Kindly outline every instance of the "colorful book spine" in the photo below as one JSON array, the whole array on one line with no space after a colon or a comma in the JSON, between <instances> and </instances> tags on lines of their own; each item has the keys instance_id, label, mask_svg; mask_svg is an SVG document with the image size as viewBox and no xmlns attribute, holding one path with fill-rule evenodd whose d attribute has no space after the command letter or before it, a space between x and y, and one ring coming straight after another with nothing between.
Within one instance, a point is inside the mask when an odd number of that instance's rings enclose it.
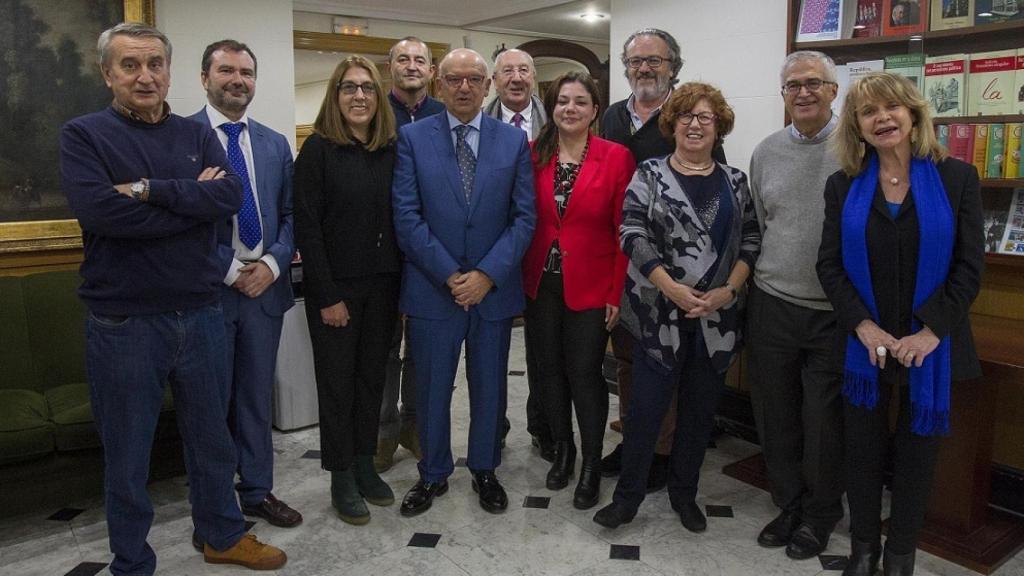
<instances>
[{"instance_id":1,"label":"colorful book spine","mask_svg":"<svg viewBox=\"0 0 1024 576\"><path fill-rule=\"evenodd\" d=\"M1020 168L1022 148L1022 130L1024 130L1024 124L1020 123L1008 123L1006 126L1006 138L1004 170L1003 178L1017 178L1021 176Z\"/></svg>"},{"instance_id":2,"label":"colorful book spine","mask_svg":"<svg viewBox=\"0 0 1024 576\"><path fill-rule=\"evenodd\" d=\"M883 0L882 29L882 34L886 36L918 34L924 31L928 23L928 9L929 5L927 0Z\"/></svg>"},{"instance_id":3,"label":"colorful book spine","mask_svg":"<svg viewBox=\"0 0 1024 576\"><path fill-rule=\"evenodd\" d=\"M914 82L917 87L919 92L924 92L924 71L925 57L923 53L916 53L912 54L901 54L886 56L884 59L884 71L898 74L907 78Z\"/></svg>"},{"instance_id":4,"label":"colorful book spine","mask_svg":"<svg viewBox=\"0 0 1024 576\"><path fill-rule=\"evenodd\" d=\"M974 130L972 125L966 124L951 124L950 127L948 149L951 156L967 163L973 163L973 148Z\"/></svg>"},{"instance_id":5,"label":"colorful book spine","mask_svg":"<svg viewBox=\"0 0 1024 576\"><path fill-rule=\"evenodd\" d=\"M968 85L969 89L968 104L968 116L1011 114L1013 109L1011 97L1015 82L1017 50L1012 49L990 52L972 54L970 58Z\"/></svg>"},{"instance_id":6,"label":"colorful book spine","mask_svg":"<svg viewBox=\"0 0 1024 576\"><path fill-rule=\"evenodd\" d=\"M942 124L935 127L936 129L936 137L940 145L947 149L949 148L950 130L950 125L946 124Z\"/></svg>"},{"instance_id":7,"label":"colorful book spine","mask_svg":"<svg viewBox=\"0 0 1024 576\"><path fill-rule=\"evenodd\" d=\"M929 107L933 116L940 117L954 117L966 115L967 75L967 54L953 54L926 58L924 66L924 87L923 94L929 103Z\"/></svg>"},{"instance_id":8,"label":"colorful book spine","mask_svg":"<svg viewBox=\"0 0 1024 576\"><path fill-rule=\"evenodd\" d=\"M975 0L931 0L931 30L940 30L974 26Z\"/></svg>"},{"instance_id":9,"label":"colorful book spine","mask_svg":"<svg viewBox=\"0 0 1024 576\"><path fill-rule=\"evenodd\" d=\"M1002 178L1004 173L1005 148L1006 144L1005 131L1005 125L1000 123L989 125L987 146L986 151L986 169L984 175L985 178Z\"/></svg>"},{"instance_id":10,"label":"colorful book spine","mask_svg":"<svg viewBox=\"0 0 1024 576\"><path fill-rule=\"evenodd\" d=\"M1017 54L1014 88L1012 92L1012 99L1014 102L1012 106L1013 113L1020 114L1024 114L1024 48L1019 48Z\"/></svg>"},{"instance_id":11,"label":"colorful book spine","mask_svg":"<svg viewBox=\"0 0 1024 576\"><path fill-rule=\"evenodd\" d=\"M984 177L987 169L987 158L988 138L989 124L972 124L974 135L973 142L974 146L973 151L973 156L971 162L977 170L978 174Z\"/></svg>"}]
</instances>

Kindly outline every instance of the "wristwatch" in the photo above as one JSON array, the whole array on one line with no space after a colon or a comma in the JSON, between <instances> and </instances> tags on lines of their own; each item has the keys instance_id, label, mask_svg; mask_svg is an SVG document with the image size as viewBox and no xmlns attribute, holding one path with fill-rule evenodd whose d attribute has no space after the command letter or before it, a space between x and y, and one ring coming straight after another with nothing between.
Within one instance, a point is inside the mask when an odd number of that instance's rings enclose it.
<instances>
[{"instance_id":1,"label":"wristwatch","mask_svg":"<svg viewBox=\"0 0 1024 576\"><path fill-rule=\"evenodd\" d=\"M134 199L145 202L148 198L149 194L149 180L144 178L136 182L133 182L130 186L131 195Z\"/></svg>"}]
</instances>

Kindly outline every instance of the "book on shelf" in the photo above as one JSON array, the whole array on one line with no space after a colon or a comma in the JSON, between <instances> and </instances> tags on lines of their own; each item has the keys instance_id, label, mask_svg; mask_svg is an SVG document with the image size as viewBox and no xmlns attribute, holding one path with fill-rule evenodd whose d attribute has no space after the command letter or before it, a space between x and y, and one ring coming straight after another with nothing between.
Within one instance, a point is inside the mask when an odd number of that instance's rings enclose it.
<instances>
[{"instance_id":1,"label":"book on shelf","mask_svg":"<svg viewBox=\"0 0 1024 576\"><path fill-rule=\"evenodd\" d=\"M1013 109L1011 97L1015 82L1016 70L1017 50L1011 49L971 54L970 59L968 81L968 103L967 110L969 116L1010 114Z\"/></svg>"},{"instance_id":2,"label":"book on shelf","mask_svg":"<svg viewBox=\"0 0 1024 576\"><path fill-rule=\"evenodd\" d=\"M985 241L985 251L988 253L999 253L1005 231L1009 213L1006 209L996 209L983 209Z\"/></svg>"},{"instance_id":3,"label":"book on shelf","mask_svg":"<svg viewBox=\"0 0 1024 576\"><path fill-rule=\"evenodd\" d=\"M1002 178L1004 173L1004 165L1006 145L1005 130L1005 124L993 123L988 126L988 140L986 150L986 168L984 174L984 178Z\"/></svg>"},{"instance_id":4,"label":"book on shelf","mask_svg":"<svg viewBox=\"0 0 1024 576\"><path fill-rule=\"evenodd\" d=\"M950 125L946 124L942 124L935 126L936 137L940 145L948 149L949 147Z\"/></svg>"},{"instance_id":5,"label":"book on shelf","mask_svg":"<svg viewBox=\"0 0 1024 576\"><path fill-rule=\"evenodd\" d=\"M997 253L1024 255L1024 188L1018 188L1013 190L1009 209L1007 213L1002 239L998 248Z\"/></svg>"},{"instance_id":6,"label":"book on shelf","mask_svg":"<svg viewBox=\"0 0 1024 576\"><path fill-rule=\"evenodd\" d=\"M974 26L975 0L931 0L930 19L930 30L940 30Z\"/></svg>"},{"instance_id":7,"label":"book on shelf","mask_svg":"<svg viewBox=\"0 0 1024 576\"><path fill-rule=\"evenodd\" d=\"M1006 21L1020 19L1024 16L1024 0L975 0L975 25L1003 22Z\"/></svg>"},{"instance_id":8,"label":"book on shelf","mask_svg":"<svg viewBox=\"0 0 1024 576\"><path fill-rule=\"evenodd\" d=\"M922 92L928 102L933 116L940 117L956 117L966 115L967 57L964 53L940 56L926 57L924 67L924 88Z\"/></svg>"},{"instance_id":9,"label":"book on shelf","mask_svg":"<svg viewBox=\"0 0 1024 576\"><path fill-rule=\"evenodd\" d=\"M973 125L957 123L949 125L950 129L948 148L949 154L953 157L968 163L973 163L973 152L974 130Z\"/></svg>"},{"instance_id":10,"label":"book on shelf","mask_svg":"<svg viewBox=\"0 0 1024 576\"><path fill-rule=\"evenodd\" d=\"M882 0L857 0L856 5L856 12L854 18L854 23L851 37L855 38L876 37L881 35L882 4Z\"/></svg>"},{"instance_id":11,"label":"book on shelf","mask_svg":"<svg viewBox=\"0 0 1024 576\"><path fill-rule=\"evenodd\" d=\"M989 124L971 124L974 132L972 161L970 161L975 167L980 177L984 177L987 167L987 160Z\"/></svg>"},{"instance_id":12,"label":"book on shelf","mask_svg":"<svg viewBox=\"0 0 1024 576\"><path fill-rule=\"evenodd\" d=\"M928 0L883 0L882 25L882 34L886 36L914 34L923 32L928 22Z\"/></svg>"},{"instance_id":13,"label":"book on shelf","mask_svg":"<svg viewBox=\"0 0 1024 576\"><path fill-rule=\"evenodd\" d=\"M1024 47L1017 50L1015 77L1014 87L1012 91L1012 96L1015 101L1012 106L1014 113L1019 114L1024 114Z\"/></svg>"},{"instance_id":14,"label":"book on shelf","mask_svg":"<svg viewBox=\"0 0 1024 576\"><path fill-rule=\"evenodd\" d=\"M1006 123L1006 137L1004 169L1003 177L1013 179L1021 176L1020 166L1022 150L1022 130L1024 130L1024 123Z\"/></svg>"},{"instance_id":15,"label":"book on shelf","mask_svg":"<svg viewBox=\"0 0 1024 576\"><path fill-rule=\"evenodd\" d=\"M835 113L840 113L844 104L846 94L850 85L849 68L845 63L841 65L836 65L837 96L832 103L832 108Z\"/></svg>"},{"instance_id":16,"label":"book on shelf","mask_svg":"<svg viewBox=\"0 0 1024 576\"><path fill-rule=\"evenodd\" d=\"M839 39L842 28L842 0L803 0L801 7L799 18L796 41L801 42Z\"/></svg>"},{"instance_id":17,"label":"book on shelf","mask_svg":"<svg viewBox=\"0 0 1024 576\"><path fill-rule=\"evenodd\" d=\"M910 54L901 54L886 56L884 59L884 71L898 74L907 78L914 82L917 87L919 92L924 93L924 73L925 55L922 53L914 53Z\"/></svg>"}]
</instances>

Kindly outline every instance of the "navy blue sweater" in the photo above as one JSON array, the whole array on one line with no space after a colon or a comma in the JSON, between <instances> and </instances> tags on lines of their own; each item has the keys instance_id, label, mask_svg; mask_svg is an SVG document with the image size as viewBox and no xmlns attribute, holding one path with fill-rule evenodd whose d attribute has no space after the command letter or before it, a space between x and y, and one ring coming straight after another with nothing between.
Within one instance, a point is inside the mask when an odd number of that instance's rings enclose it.
<instances>
[{"instance_id":1,"label":"navy blue sweater","mask_svg":"<svg viewBox=\"0 0 1024 576\"><path fill-rule=\"evenodd\" d=\"M393 93L389 91L388 98L396 119L396 129L414 121L410 114L404 103L398 100ZM417 111L416 120L421 120L428 117L445 111L446 107L443 103L427 95Z\"/></svg>"},{"instance_id":2,"label":"navy blue sweater","mask_svg":"<svg viewBox=\"0 0 1024 576\"><path fill-rule=\"evenodd\" d=\"M78 293L89 309L100 314L133 316L194 308L218 302L223 277L216 251L215 222L231 217L241 205L241 184L228 165L223 148L211 128L173 114L156 125L129 120L111 108L70 120L61 131L61 171L64 191L83 231L84 259L79 272L85 279ZM143 202L117 192L113 185L135 182L142 178L150 178L149 201ZM202 170L213 165L228 172L228 177L202 182L195 180Z\"/></svg>"}]
</instances>

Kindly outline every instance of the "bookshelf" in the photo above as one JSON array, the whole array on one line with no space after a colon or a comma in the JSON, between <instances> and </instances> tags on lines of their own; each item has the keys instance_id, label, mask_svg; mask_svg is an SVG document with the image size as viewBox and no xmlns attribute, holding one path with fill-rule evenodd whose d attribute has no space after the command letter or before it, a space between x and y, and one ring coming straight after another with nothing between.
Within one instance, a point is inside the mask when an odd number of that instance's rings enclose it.
<instances>
[{"instance_id":1,"label":"bookshelf","mask_svg":"<svg viewBox=\"0 0 1024 576\"><path fill-rule=\"evenodd\" d=\"M1018 471L1024 479L1024 427L1019 416L1024 413L1024 303L1024 256L988 253L979 297L974 303L971 314L977 352L982 363L984 378L954 388L953 435L945 440L939 460L926 526L921 532L920 548L981 573L990 573L1024 544L1024 522L988 510L993 464ZM818 50L831 56L837 65L866 60L880 60L889 55L922 53L931 56L965 53L969 54L1024 47L1024 19L903 35L802 42L796 42L802 0L790 0L786 43L787 53L799 50ZM982 201L986 207L1007 204L1015 189L1024 188L1024 177L1009 179L981 179ZM1024 122L1024 113L996 116L947 117L935 119L935 124L990 124Z\"/></svg>"}]
</instances>

